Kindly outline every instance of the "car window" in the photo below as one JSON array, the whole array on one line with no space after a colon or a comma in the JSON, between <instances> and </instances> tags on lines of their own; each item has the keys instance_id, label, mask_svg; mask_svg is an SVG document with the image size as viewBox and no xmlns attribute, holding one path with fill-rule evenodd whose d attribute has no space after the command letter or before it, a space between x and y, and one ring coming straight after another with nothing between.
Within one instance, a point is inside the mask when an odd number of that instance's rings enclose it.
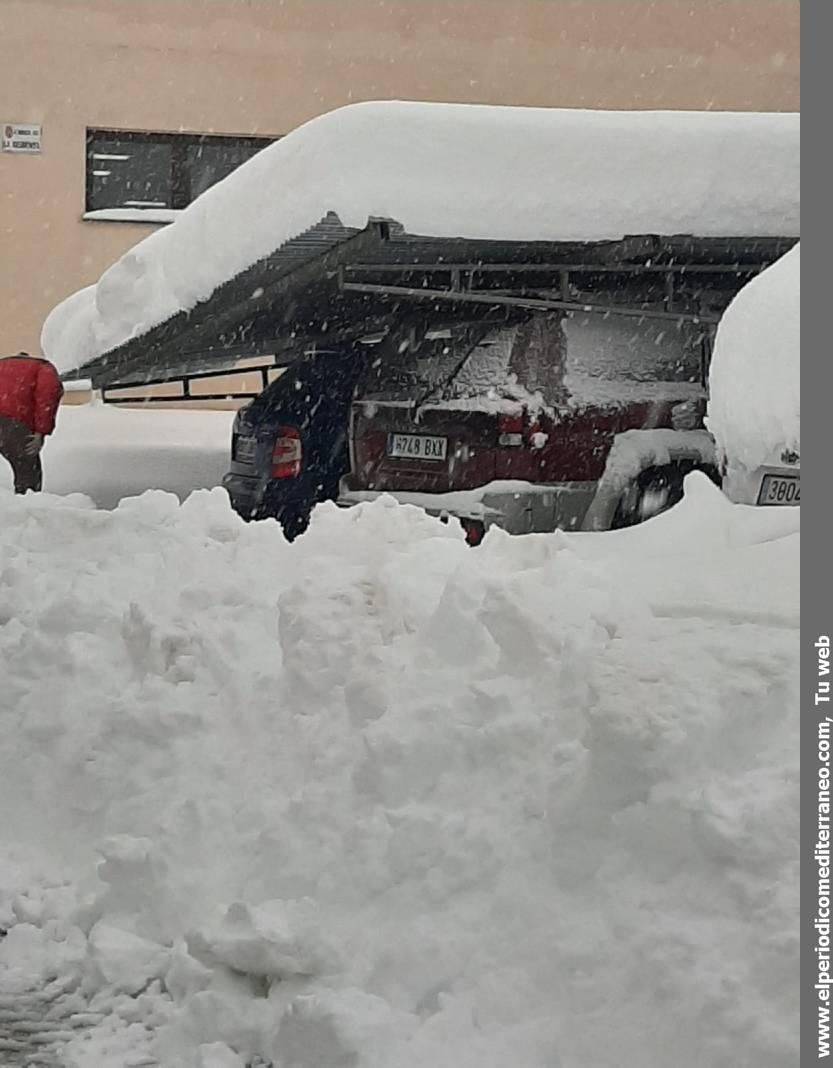
<instances>
[{"instance_id":1,"label":"car window","mask_svg":"<svg viewBox=\"0 0 833 1068\"><path fill-rule=\"evenodd\" d=\"M363 376L360 385L363 395L382 400L405 400L414 402L426 392L439 387L453 376L461 355L452 338L444 336L424 340L417 350L404 347L395 348L391 342L381 344L372 352L366 372Z\"/></svg>"},{"instance_id":2,"label":"car window","mask_svg":"<svg viewBox=\"0 0 833 1068\"><path fill-rule=\"evenodd\" d=\"M608 403L640 397L657 400L666 393L678 397L701 394L702 388L704 328L696 324L671 320L600 314L584 314L566 318L563 325L566 343L565 380L571 403L576 404Z\"/></svg>"},{"instance_id":3,"label":"car window","mask_svg":"<svg viewBox=\"0 0 833 1068\"><path fill-rule=\"evenodd\" d=\"M465 331L447 332L445 336L426 339L418 350L380 348L362 385L363 396L380 400L397 400L414 404L452 403L461 400L490 402L497 398L515 399L530 390L545 388L544 392L550 395L553 376L558 377L558 363L546 343L541 344L539 324L531 320L526 324L494 329L483 335L482 328L475 336Z\"/></svg>"},{"instance_id":4,"label":"car window","mask_svg":"<svg viewBox=\"0 0 833 1068\"><path fill-rule=\"evenodd\" d=\"M640 395L652 400L667 383L675 397L701 391L702 328L674 321L596 314L569 316L556 313L532 316L523 323L492 330L475 341L460 331L424 341L418 350L381 348L373 361L372 375L363 383L362 395L377 400L397 400L411 404L454 405L456 401L486 408L501 400L528 400L535 395L548 406L628 400Z\"/></svg>"},{"instance_id":5,"label":"car window","mask_svg":"<svg viewBox=\"0 0 833 1068\"><path fill-rule=\"evenodd\" d=\"M289 367L261 393L254 399L249 407L250 414L255 417L260 417L273 408L277 408L280 404L296 387L298 380L297 363Z\"/></svg>"},{"instance_id":6,"label":"car window","mask_svg":"<svg viewBox=\"0 0 833 1068\"><path fill-rule=\"evenodd\" d=\"M336 353L324 353L308 356L294 364L249 407L249 418L257 423L272 424L285 420L293 425L332 435L334 440L345 434L357 376L364 363L364 353L345 351Z\"/></svg>"}]
</instances>

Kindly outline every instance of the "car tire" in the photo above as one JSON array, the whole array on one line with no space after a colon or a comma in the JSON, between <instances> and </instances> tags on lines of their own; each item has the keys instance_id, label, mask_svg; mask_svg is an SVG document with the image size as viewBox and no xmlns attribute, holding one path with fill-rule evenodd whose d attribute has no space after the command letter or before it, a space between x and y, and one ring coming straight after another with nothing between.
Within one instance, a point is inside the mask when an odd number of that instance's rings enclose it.
<instances>
[{"instance_id":1,"label":"car tire","mask_svg":"<svg viewBox=\"0 0 833 1068\"><path fill-rule=\"evenodd\" d=\"M658 515L676 505L683 498L685 477L695 470L702 470L715 484L720 485L719 473L716 468L693 461L685 461L659 468L650 468L640 474L623 492L611 525L611 529L620 529L636 525Z\"/></svg>"}]
</instances>

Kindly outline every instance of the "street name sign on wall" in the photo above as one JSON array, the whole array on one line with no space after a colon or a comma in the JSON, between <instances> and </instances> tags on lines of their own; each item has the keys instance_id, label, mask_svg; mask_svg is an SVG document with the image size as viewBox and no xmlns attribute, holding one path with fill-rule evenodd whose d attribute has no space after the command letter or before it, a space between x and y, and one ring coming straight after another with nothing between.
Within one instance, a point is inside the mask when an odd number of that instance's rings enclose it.
<instances>
[{"instance_id":1,"label":"street name sign on wall","mask_svg":"<svg viewBox=\"0 0 833 1068\"><path fill-rule=\"evenodd\" d=\"M42 129L41 125L27 124L2 123L2 152L30 153L41 153Z\"/></svg>"}]
</instances>

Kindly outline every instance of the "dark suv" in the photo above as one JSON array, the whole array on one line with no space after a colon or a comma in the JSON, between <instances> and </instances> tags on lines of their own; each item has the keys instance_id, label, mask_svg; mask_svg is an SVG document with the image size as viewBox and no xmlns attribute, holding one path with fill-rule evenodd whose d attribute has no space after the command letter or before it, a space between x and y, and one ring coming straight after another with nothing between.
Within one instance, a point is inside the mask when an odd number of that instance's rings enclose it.
<instances>
[{"instance_id":1,"label":"dark suv","mask_svg":"<svg viewBox=\"0 0 833 1068\"><path fill-rule=\"evenodd\" d=\"M314 504L337 496L339 481L349 468L347 433L350 406L357 378L363 366L363 351L349 346L341 349L306 353L290 366L250 404L238 412L233 423L230 470L222 481L234 508L244 519L277 518L290 541L306 528Z\"/></svg>"}]
</instances>

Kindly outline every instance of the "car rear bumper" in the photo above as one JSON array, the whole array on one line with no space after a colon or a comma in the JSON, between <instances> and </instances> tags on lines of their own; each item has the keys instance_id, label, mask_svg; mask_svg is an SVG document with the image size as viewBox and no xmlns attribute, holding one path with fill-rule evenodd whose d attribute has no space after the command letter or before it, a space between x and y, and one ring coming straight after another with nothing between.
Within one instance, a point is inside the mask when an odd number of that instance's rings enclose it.
<instances>
[{"instance_id":1,"label":"car rear bumper","mask_svg":"<svg viewBox=\"0 0 833 1068\"><path fill-rule=\"evenodd\" d=\"M735 503L766 507L781 506L800 507L800 465L787 466L767 465L751 470L747 469L740 465L730 463L723 484L724 492ZM790 492L781 492L788 487Z\"/></svg>"},{"instance_id":2,"label":"car rear bumper","mask_svg":"<svg viewBox=\"0 0 833 1068\"><path fill-rule=\"evenodd\" d=\"M243 519L250 519L254 517L263 495L263 487L262 480L233 473L227 473L222 480L222 486L228 493L232 507Z\"/></svg>"},{"instance_id":3,"label":"car rear bumper","mask_svg":"<svg viewBox=\"0 0 833 1068\"><path fill-rule=\"evenodd\" d=\"M481 523L485 529L494 525L514 534L552 531L556 529L579 529L584 514L595 492L596 482L576 482L553 485L540 485L523 482L493 482L473 490L440 493L358 490L343 482L337 503L344 508L386 497L392 497L400 503L419 507L429 514L442 518L453 517L469 523Z\"/></svg>"},{"instance_id":4,"label":"car rear bumper","mask_svg":"<svg viewBox=\"0 0 833 1068\"><path fill-rule=\"evenodd\" d=\"M246 520L271 518L283 521L287 519L308 516L312 508L321 498L320 494L316 495L314 486L305 481L293 480L276 480L260 478L229 472L223 477L221 485L228 493L233 510Z\"/></svg>"}]
</instances>

